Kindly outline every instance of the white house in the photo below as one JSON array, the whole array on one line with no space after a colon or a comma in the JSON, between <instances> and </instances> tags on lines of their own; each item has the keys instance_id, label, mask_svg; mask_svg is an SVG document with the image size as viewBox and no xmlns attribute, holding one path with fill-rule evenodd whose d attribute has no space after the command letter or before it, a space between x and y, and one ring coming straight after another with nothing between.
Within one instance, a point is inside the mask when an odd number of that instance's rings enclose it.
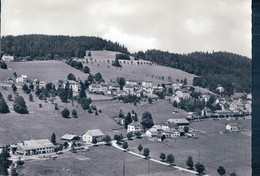
<instances>
[{"instance_id":1,"label":"white house","mask_svg":"<svg viewBox=\"0 0 260 176\"><path fill-rule=\"evenodd\" d=\"M3 55L2 58L3 61L7 62L14 61L14 56L9 56Z\"/></svg>"},{"instance_id":2,"label":"white house","mask_svg":"<svg viewBox=\"0 0 260 176\"><path fill-rule=\"evenodd\" d=\"M17 149L16 153L22 155L32 155L43 154L50 153L54 152L54 147L55 147L48 139L44 139L36 140L32 139L30 140L25 141L22 143L18 143L17 145Z\"/></svg>"},{"instance_id":3,"label":"white house","mask_svg":"<svg viewBox=\"0 0 260 176\"><path fill-rule=\"evenodd\" d=\"M14 83L16 81L12 78L7 78L6 81L8 83Z\"/></svg>"},{"instance_id":4,"label":"white house","mask_svg":"<svg viewBox=\"0 0 260 176\"><path fill-rule=\"evenodd\" d=\"M217 85L219 86L215 89L220 93L224 92L224 88L220 85Z\"/></svg>"},{"instance_id":5,"label":"white house","mask_svg":"<svg viewBox=\"0 0 260 176\"><path fill-rule=\"evenodd\" d=\"M130 85L134 86L138 85L138 82L135 80L126 80L126 85Z\"/></svg>"},{"instance_id":6,"label":"white house","mask_svg":"<svg viewBox=\"0 0 260 176\"><path fill-rule=\"evenodd\" d=\"M127 132L132 132L141 131L142 130L142 126L137 122L133 122L129 124L127 130Z\"/></svg>"},{"instance_id":7,"label":"white house","mask_svg":"<svg viewBox=\"0 0 260 176\"><path fill-rule=\"evenodd\" d=\"M46 86L47 82L45 81L39 81L39 87L41 88Z\"/></svg>"},{"instance_id":8,"label":"white house","mask_svg":"<svg viewBox=\"0 0 260 176\"><path fill-rule=\"evenodd\" d=\"M239 128L237 124L235 123L228 123L226 126L226 130L228 131L235 132L239 130Z\"/></svg>"},{"instance_id":9,"label":"white house","mask_svg":"<svg viewBox=\"0 0 260 176\"><path fill-rule=\"evenodd\" d=\"M175 96L176 96L183 99L189 99L190 98L190 94L188 90L178 90L175 92Z\"/></svg>"},{"instance_id":10,"label":"white house","mask_svg":"<svg viewBox=\"0 0 260 176\"><path fill-rule=\"evenodd\" d=\"M152 87L152 81L142 81L142 87Z\"/></svg>"},{"instance_id":11,"label":"white house","mask_svg":"<svg viewBox=\"0 0 260 176\"><path fill-rule=\"evenodd\" d=\"M21 75L16 78L16 83L20 84L24 84L27 83L28 79L28 76L26 75Z\"/></svg>"},{"instance_id":12,"label":"white house","mask_svg":"<svg viewBox=\"0 0 260 176\"><path fill-rule=\"evenodd\" d=\"M164 130L163 135L164 133L166 137L169 138L175 138L180 137L180 132L178 130L171 128L167 128L169 129Z\"/></svg>"},{"instance_id":13,"label":"white house","mask_svg":"<svg viewBox=\"0 0 260 176\"><path fill-rule=\"evenodd\" d=\"M65 89L67 82L69 83L69 88L72 89L73 92L78 92L79 90L79 86L78 82L72 80L68 80L68 81L64 81L63 85L63 89L64 87Z\"/></svg>"},{"instance_id":14,"label":"white house","mask_svg":"<svg viewBox=\"0 0 260 176\"><path fill-rule=\"evenodd\" d=\"M94 129L96 130L89 130L82 135L82 140L87 143L91 143L95 137L96 140L97 138L97 142L101 142L104 136L104 134L98 129Z\"/></svg>"},{"instance_id":15,"label":"white house","mask_svg":"<svg viewBox=\"0 0 260 176\"><path fill-rule=\"evenodd\" d=\"M100 92L101 92L101 86L98 84L93 84L89 85L89 90L91 93Z\"/></svg>"},{"instance_id":16,"label":"white house","mask_svg":"<svg viewBox=\"0 0 260 176\"><path fill-rule=\"evenodd\" d=\"M157 130L154 128L150 128L152 129L148 129L146 132L146 136L149 137L153 137L157 136Z\"/></svg>"}]
</instances>

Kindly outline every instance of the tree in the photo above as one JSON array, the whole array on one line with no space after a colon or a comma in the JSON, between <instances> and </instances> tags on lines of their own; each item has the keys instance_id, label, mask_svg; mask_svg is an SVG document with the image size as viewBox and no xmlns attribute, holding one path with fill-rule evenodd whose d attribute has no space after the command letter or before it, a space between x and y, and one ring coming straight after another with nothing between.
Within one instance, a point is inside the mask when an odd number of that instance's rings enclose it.
<instances>
[{"instance_id":1,"label":"tree","mask_svg":"<svg viewBox=\"0 0 260 176\"><path fill-rule=\"evenodd\" d=\"M151 97L148 98L148 103L151 104L152 104L153 101Z\"/></svg>"},{"instance_id":2,"label":"tree","mask_svg":"<svg viewBox=\"0 0 260 176\"><path fill-rule=\"evenodd\" d=\"M13 162L8 159L10 156L9 151L8 153L8 149L7 147L3 147L2 152L0 155L0 175L8 175L8 169L12 163Z\"/></svg>"},{"instance_id":3,"label":"tree","mask_svg":"<svg viewBox=\"0 0 260 176\"><path fill-rule=\"evenodd\" d=\"M163 162L164 161L166 157L167 156L163 153L160 154L160 158Z\"/></svg>"},{"instance_id":4,"label":"tree","mask_svg":"<svg viewBox=\"0 0 260 176\"><path fill-rule=\"evenodd\" d=\"M81 105L84 110L86 110L90 109L92 111L90 108L90 105L92 101L90 98L88 98L85 97L81 99L80 102Z\"/></svg>"},{"instance_id":5,"label":"tree","mask_svg":"<svg viewBox=\"0 0 260 176\"><path fill-rule=\"evenodd\" d=\"M98 111L97 112L96 110L95 115L98 116Z\"/></svg>"},{"instance_id":6,"label":"tree","mask_svg":"<svg viewBox=\"0 0 260 176\"><path fill-rule=\"evenodd\" d=\"M123 138L123 135L121 134L116 134L115 133L114 138L117 142L117 144L119 144Z\"/></svg>"},{"instance_id":7,"label":"tree","mask_svg":"<svg viewBox=\"0 0 260 176\"><path fill-rule=\"evenodd\" d=\"M183 83L185 85L187 85L187 79L185 77Z\"/></svg>"},{"instance_id":8,"label":"tree","mask_svg":"<svg viewBox=\"0 0 260 176\"><path fill-rule=\"evenodd\" d=\"M54 132L53 131L51 138L51 143L54 145L56 145L56 136Z\"/></svg>"},{"instance_id":9,"label":"tree","mask_svg":"<svg viewBox=\"0 0 260 176\"><path fill-rule=\"evenodd\" d=\"M122 67L120 63L119 62L118 58L116 58L114 62L113 61L112 66L117 67Z\"/></svg>"},{"instance_id":10,"label":"tree","mask_svg":"<svg viewBox=\"0 0 260 176\"><path fill-rule=\"evenodd\" d=\"M8 96L8 100L10 101L14 101L13 100L12 94L9 94Z\"/></svg>"},{"instance_id":11,"label":"tree","mask_svg":"<svg viewBox=\"0 0 260 176\"><path fill-rule=\"evenodd\" d=\"M97 82L102 79L102 75L99 71L98 73L96 73L94 77L95 81L97 81Z\"/></svg>"},{"instance_id":12,"label":"tree","mask_svg":"<svg viewBox=\"0 0 260 176\"><path fill-rule=\"evenodd\" d=\"M138 146L139 154L143 149L143 148L141 144L139 145Z\"/></svg>"},{"instance_id":13,"label":"tree","mask_svg":"<svg viewBox=\"0 0 260 176\"><path fill-rule=\"evenodd\" d=\"M150 128L154 125L151 113L147 111L143 113L141 123L143 127L145 130Z\"/></svg>"},{"instance_id":14,"label":"tree","mask_svg":"<svg viewBox=\"0 0 260 176\"><path fill-rule=\"evenodd\" d=\"M25 93L28 89L28 87L25 83L22 88L22 89Z\"/></svg>"},{"instance_id":15,"label":"tree","mask_svg":"<svg viewBox=\"0 0 260 176\"><path fill-rule=\"evenodd\" d=\"M129 124L132 123L132 119L131 114L132 113L128 112L125 118L124 123L126 129L127 129Z\"/></svg>"},{"instance_id":16,"label":"tree","mask_svg":"<svg viewBox=\"0 0 260 176\"><path fill-rule=\"evenodd\" d=\"M7 65L4 61L0 61L0 65L1 69L7 69Z\"/></svg>"},{"instance_id":17,"label":"tree","mask_svg":"<svg viewBox=\"0 0 260 176\"><path fill-rule=\"evenodd\" d=\"M17 77L17 73L15 71L13 74L16 79Z\"/></svg>"},{"instance_id":18,"label":"tree","mask_svg":"<svg viewBox=\"0 0 260 176\"><path fill-rule=\"evenodd\" d=\"M83 72L89 74L90 72L90 70L88 66L86 66L83 68Z\"/></svg>"},{"instance_id":19,"label":"tree","mask_svg":"<svg viewBox=\"0 0 260 176\"><path fill-rule=\"evenodd\" d=\"M28 114L28 110L26 104L26 103L22 96L17 97L14 101L14 103L13 108L15 112L22 114Z\"/></svg>"},{"instance_id":20,"label":"tree","mask_svg":"<svg viewBox=\"0 0 260 176\"><path fill-rule=\"evenodd\" d=\"M168 154L167 157L167 159L166 159L169 164L170 162L170 166L171 165L174 163L175 159L173 155L172 154Z\"/></svg>"},{"instance_id":21,"label":"tree","mask_svg":"<svg viewBox=\"0 0 260 176\"><path fill-rule=\"evenodd\" d=\"M148 148L144 148L143 153L143 154L147 159L149 157L150 151Z\"/></svg>"},{"instance_id":22,"label":"tree","mask_svg":"<svg viewBox=\"0 0 260 176\"><path fill-rule=\"evenodd\" d=\"M184 132L187 133L189 132L189 127L187 126L184 127Z\"/></svg>"},{"instance_id":23,"label":"tree","mask_svg":"<svg viewBox=\"0 0 260 176\"><path fill-rule=\"evenodd\" d=\"M173 106L176 107L178 106L178 104L176 100L173 101Z\"/></svg>"},{"instance_id":24,"label":"tree","mask_svg":"<svg viewBox=\"0 0 260 176\"><path fill-rule=\"evenodd\" d=\"M33 95L31 93L29 96L29 101L33 102Z\"/></svg>"},{"instance_id":25,"label":"tree","mask_svg":"<svg viewBox=\"0 0 260 176\"><path fill-rule=\"evenodd\" d=\"M94 80L94 78L90 73L88 77L88 81L91 85Z\"/></svg>"},{"instance_id":26,"label":"tree","mask_svg":"<svg viewBox=\"0 0 260 176\"><path fill-rule=\"evenodd\" d=\"M97 140L98 139L94 138L93 137L92 142L95 146L97 144Z\"/></svg>"},{"instance_id":27,"label":"tree","mask_svg":"<svg viewBox=\"0 0 260 176\"><path fill-rule=\"evenodd\" d=\"M89 50L88 55L90 58L91 56L91 52Z\"/></svg>"},{"instance_id":28,"label":"tree","mask_svg":"<svg viewBox=\"0 0 260 176\"><path fill-rule=\"evenodd\" d=\"M121 109L120 108L119 117L120 118L124 118L124 114L123 114Z\"/></svg>"},{"instance_id":29,"label":"tree","mask_svg":"<svg viewBox=\"0 0 260 176\"><path fill-rule=\"evenodd\" d=\"M226 171L224 167L220 166L219 166L217 170L218 174L221 176L225 175Z\"/></svg>"},{"instance_id":30,"label":"tree","mask_svg":"<svg viewBox=\"0 0 260 176\"><path fill-rule=\"evenodd\" d=\"M76 81L76 78L74 74L70 73L69 73L67 77L68 80L72 80Z\"/></svg>"},{"instance_id":31,"label":"tree","mask_svg":"<svg viewBox=\"0 0 260 176\"><path fill-rule=\"evenodd\" d=\"M196 171L200 174L202 174L204 172L205 168L202 164L198 162L195 166Z\"/></svg>"},{"instance_id":32,"label":"tree","mask_svg":"<svg viewBox=\"0 0 260 176\"><path fill-rule=\"evenodd\" d=\"M120 88L120 90L123 90L123 88L126 83L125 78L119 77L117 79L117 83L119 84Z\"/></svg>"},{"instance_id":33,"label":"tree","mask_svg":"<svg viewBox=\"0 0 260 176\"><path fill-rule=\"evenodd\" d=\"M17 172L15 167L11 167L11 176L18 176L19 174Z\"/></svg>"},{"instance_id":34,"label":"tree","mask_svg":"<svg viewBox=\"0 0 260 176\"><path fill-rule=\"evenodd\" d=\"M8 106L4 99L5 98L0 98L0 114L3 114L10 113L9 107Z\"/></svg>"},{"instance_id":35,"label":"tree","mask_svg":"<svg viewBox=\"0 0 260 176\"><path fill-rule=\"evenodd\" d=\"M124 140L122 147L124 148L122 149L127 149L128 147L128 143L125 141Z\"/></svg>"},{"instance_id":36,"label":"tree","mask_svg":"<svg viewBox=\"0 0 260 176\"><path fill-rule=\"evenodd\" d=\"M106 143L106 145L111 145L111 137L109 135L105 135L107 136L104 136L103 141L107 142Z\"/></svg>"},{"instance_id":37,"label":"tree","mask_svg":"<svg viewBox=\"0 0 260 176\"><path fill-rule=\"evenodd\" d=\"M74 118L78 118L77 113L77 112L74 108L72 111L72 115Z\"/></svg>"},{"instance_id":38,"label":"tree","mask_svg":"<svg viewBox=\"0 0 260 176\"><path fill-rule=\"evenodd\" d=\"M17 87L13 84L12 85L12 89L15 93L17 91Z\"/></svg>"},{"instance_id":39,"label":"tree","mask_svg":"<svg viewBox=\"0 0 260 176\"><path fill-rule=\"evenodd\" d=\"M86 94L85 89L80 89L79 96L80 99L86 97L87 97Z\"/></svg>"},{"instance_id":40,"label":"tree","mask_svg":"<svg viewBox=\"0 0 260 176\"><path fill-rule=\"evenodd\" d=\"M186 162L186 165L191 169L193 169L193 158L190 156L189 156Z\"/></svg>"},{"instance_id":41,"label":"tree","mask_svg":"<svg viewBox=\"0 0 260 176\"><path fill-rule=\"evenodd\" d=\"M137 138L140 138L142 134L140 131L135 131L135 134Z\"/></svg>"},{"instance_id":42,"label":"tree","mask_svg":"<svg viewBox=\"0 0 260 176\"><path fill-rule=\"evenodd\" d=\"M34 85L31 83L29 87L31 90L34 90Z\"/></svg>"},{"instance_id":43,"label":"tree","mask_svg":"<svg viewBox=\"0 0 260 176\"><path fill-rule=\"evenodd\" d=\"M127 135L128 140L131 140L133 136L133 133L132 132L128 132Z\"/></svg>"},{"instance_id":44,"label":"tree","mask_svg":"<svg viewBox=\"0 0 260 176\"><path fill-rule=\"evenodd\" d=\"M66 107L61 113L61 114L64 118L68 118L70 114L70 112Z\"/></svg>"},{"instance_id":45,"label":"tree","mask_svg":"<svg viewBox=\"0 0 260 176\"><path fill-rule=\"evenodd\" d=\"M59 108L57 103L55 103L54 106L55 106L55 110L59 110Z\"/></svg>"}]
</instances>

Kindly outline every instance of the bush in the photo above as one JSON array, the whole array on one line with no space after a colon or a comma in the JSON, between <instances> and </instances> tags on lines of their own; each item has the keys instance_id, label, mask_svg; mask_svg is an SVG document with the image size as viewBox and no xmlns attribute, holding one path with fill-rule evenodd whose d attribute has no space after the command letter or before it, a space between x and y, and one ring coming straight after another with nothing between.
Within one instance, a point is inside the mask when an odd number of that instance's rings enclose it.
<instances>
[{"instance_id":1,"label":"bush","mask_svg":"<svg viewBox=\"0 0 260 176\"><path fill-rule=\"evenodd\" d=\"M0 98L0 114L5 114L10 112L9 108L7 104L4 99L5 98Z\"/></svg>"},{"instance_id":2,"label":"bush","mask_svg":"<svg viewBox=\"0 0 260 176\"><path fill-rule=\"evenodd\" d=\"M65 108L61 113L61 114L64 118L68 118L70 114L70 111L69 110Z\"/></svg>"},{"instance_id":3,"label":"bush","mask_svg":"<svg viewBox=\"0 0 260 176\"><path fill-rule=\"evenodd\" d=\"M74 74L70 73L71 74L68 74L67 78L68 80L72 80L76 81L76 78Z\"/></svg>"},{"instance_id":4,"label":"bush","mask_svg":"<svg viewBox=\"0 0 260 176\"><path fill-rule=\"evenodd\" d=\"M72 111L72 115L74 118L78 118L77 113L77 112L74 108Z\"/></svg>"}]
</instances>

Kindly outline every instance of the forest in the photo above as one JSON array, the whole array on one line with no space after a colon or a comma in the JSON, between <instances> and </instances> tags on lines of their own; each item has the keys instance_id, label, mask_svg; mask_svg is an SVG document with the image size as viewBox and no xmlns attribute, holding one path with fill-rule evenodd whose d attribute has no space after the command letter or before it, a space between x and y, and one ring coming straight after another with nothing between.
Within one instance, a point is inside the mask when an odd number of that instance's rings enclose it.
<instances>
[{"instance_id":1,"label":"forest","mask_svg":"<svg viewBox=\"0 0 260 176\"><path fill-rule=\"evenodd\" d=\"M55 60L67 58L76 57L83 58L86 54L86 50L99 50L118 51L129 55L127 48L120 44L115 42L108 41L98 37L78 36L66 36L58 35L60 36L42 35L20 35L18 36L3 36L1 41L3 54L14 55L16 60L19 60L19 58L26 57L26 60L46 60L55 59Z\"/></svg>"}]
</instances>

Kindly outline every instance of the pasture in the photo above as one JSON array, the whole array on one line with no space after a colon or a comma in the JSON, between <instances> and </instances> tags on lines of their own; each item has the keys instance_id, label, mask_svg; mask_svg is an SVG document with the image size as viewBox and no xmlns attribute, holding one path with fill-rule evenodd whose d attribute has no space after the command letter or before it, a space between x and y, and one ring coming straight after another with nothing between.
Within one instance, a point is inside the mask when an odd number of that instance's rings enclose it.
<instances>
[{"instance_id":1,"label":"pasture","mask_svg":"<svg viewBox=\"0 0 260 176\"><path fill-rule=\"evenodd\" d=\"M148 175L148 167L149 163L148 160L142 159L114 148L111 146L99 146L90 148L90 151L84 152L79 152L76 154L71 154L70 158L64 158L60 154L56 160L34 161L26 162L24 166L19 170L19 175L38 175L43 173L49 176L56 176L63 175L61 176L78 175L108 176L115 175L123 175L123 166L125 161L125 175L130 176L134 176L138 175L141 176ZM166 166L156 163L150 162L150 175L168 176L169 174L179 176L190 176L191 174ZM89 159L84 161L77 159L79 155L89 158ZM62 155L68 155L66 153Z\"/></svg>"},{"instance_id":2,"label":"pasture","mask_svg":"<svg viewBox=\"0 0 260 176\"><path fill-rule=\"evenodd\" d=\"M219 165L224 166L228 174L234 172L239 175L250 175L251 171L251 137L239 132L237 133L227 133L221 134L217 132L224 129L225 129L225 124L231 121L221 120L217 121L211 120L202 120L204 121L194 122L190 125L192 128L205 130L207 132L205 134L201 133L198 134L199 139L177 139L176 141L169 139L167 141L163 142L154 141L145 137L141 139L128 140L130 150L134 151L138 153L137 147L140 143L144 148L150 148L150 156L159 159L160 153L173 154L175 158L175 164L178 166L186 167L186 161L189 156L193 157L194 164L198 161L204 165L206 169L206 173L210 175L217 175L216 171ZM249 120L238 120L240 121L235 121L243 127L248 128L251 121Z\"/></svg>"}]
</instances>

